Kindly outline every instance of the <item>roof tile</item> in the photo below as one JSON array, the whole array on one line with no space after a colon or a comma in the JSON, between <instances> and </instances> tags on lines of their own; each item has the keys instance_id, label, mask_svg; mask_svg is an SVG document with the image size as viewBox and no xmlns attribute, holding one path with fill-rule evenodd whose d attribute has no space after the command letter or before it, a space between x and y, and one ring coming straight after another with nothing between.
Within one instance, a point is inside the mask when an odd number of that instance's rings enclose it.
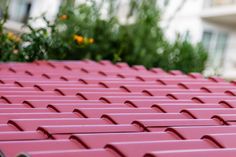
<instances>
[{"instance_id":1,"label":"roof tile","mask_svg":"<svg viewBox=\"0 0 236 157\"><path fill-rule=\"evenodd\" d=\"M50 151L33 151L26 153L22 153L17 157L43 157L47 156L54 157L63 157L67 156L72 157L87 157L91 156L96 157L114 157L113 153L107 150L103 149L92 149L86 150L80 149L82 150L74 149L72 150L60 150L54 151L56 150Z\"/></svg>"},{"instance_id":2,"label":"roof tile","mask_svg":"<svg viewBox=\"0 0 236 157\"><path fill-rule=\"evenodd\" d=\"M194 150L189 150L171 151L154 151L150 153L145 155L144 157L191 157L189 156L194 157L204 156L211 157L223 157L225 156L230 157L234 157L236 152L236 149L198 149Z\"/></svg>"},{"instance_id":3,"label":"roof tile","mask_svg":"<svg viewBox=\"0 0 236 157\"><path fill-rule=\"evenodd\" d=\"M235 81L229 82L217 77L204 78L204 76L198 73L185 74L177 70L167 72L159 68L148 69L139 65L130 67L127 63L113 63L105 60L98 62L87 60L81 61L36 61L32 63L0 63L0 116L0 156L7 157L43 157L47 156L54 157L86 157L90 156L99 157L175 157L194 157L205 156L212 157L235 156L236 116Z\"/></svg>"},{"instance_id":4,"label":"roof tile","mask_svg":"<svg viewBox=\"0 0 236 157\"><path fill-rule=\"evenodd\" d=\"M76 134L71 136L70 138L75 138L84 145L85 145L86 148L103 148L107 143L116 142L132 142L136 141L137 142L148 141L152 141L176 140L176 138L170 134L169 134L165 132L154 132L150 133L146 132L141 132L135 133L113 133L105 134L107 133L91 134ZM100 141L101 142L96 142L96 141Z\"/></svg>"},{"instance_id":5,"label":"roof tile","mask_svg":"<svg viewBox=\"0 0 236 157\"><path fill-rule=\"evenodd\" d=\"M164 151L165 150L177 150L200 149L207 149L216 148L216 146L203 140L180 140L182 141L176 140L169 140L165 141L152 141L132 142L117 142L106 145L105 149L106 148L109 148L113 150L122 157L125 156L134 156L139 157L145 155L146 152L148 152L157 150L161 151L160 150Z\"/></svg>"},{"instance_id":6,"label":"roof tile","mask_svg":"<svg viewBox=\"0 0 236 157\"><path fill-rule=\"evenodd\" d=\"M36 151L40 149L41 151L52 150L58 150L62 149L65 150L78 149L82 147L83 146L79 147L79 144L76 143L70 140L30 140L27 140L23 141L2 141L0 142L1 152L3 154L6 156L15 156L21 152L24 151Z\"/></svg>"}]
</instances>

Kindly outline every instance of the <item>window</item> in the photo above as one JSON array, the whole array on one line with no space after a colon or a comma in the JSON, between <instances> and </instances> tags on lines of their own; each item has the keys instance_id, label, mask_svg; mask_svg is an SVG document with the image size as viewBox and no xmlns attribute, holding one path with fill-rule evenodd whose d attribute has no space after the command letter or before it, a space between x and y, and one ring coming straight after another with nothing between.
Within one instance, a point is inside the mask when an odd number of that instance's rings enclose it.
<instances>
[{"instance_id":1,"label":"window","mask_svg":"<svg viewBox=\"0 0 236 157\"><path fill-rule=\"evenodd\" d=\"M164 4L165 8L169 3L169 0L164 0Z\"/></svg>"},{"instance_id":2,"label":"window","mask_svg":"<svg viewBox=\"0 0 236 157\"><path fill-rule=\"evenodd\" d=\"M29 17L31 8L31 1L29 0L12 0L10 4L10 11L9 9L10 19L12 20L24 23L26 23Z\"/></svg>"},{"instance_id":3,"label":"window","mask_svg":"<svg viewBox=\"0 0 236 157\"><path fill-rule=\"evenodd\" d=\"M162 9L168 7L168 6L170 2L170 0L159 0L157 1L160 8Z\"/></svg>"},{"instance_id":4,"label":"window","mask_svg":"<svg viewBox=\"0 0 236 157\"><path fill-rule=\"evenodd\" d=\"M222 66L224 63L224 59L225 57L224 53L226 49L228 37L228 34L224 33L219 33L217 39L215 47L215 52L216 62L218 62L219 66Z\"/></svg>"},{"instance_id":5,"label":"window","mask_svg":"<svg viewBox=\"0 0 236 157\"><path fill-rule=\"evenodd\" d=\"M219 6L232 4L235 2L232 0L211 0L211 5L214 6Z\"/></svg>"},{"instance_id":6,"label":"window","mask_svg":"<svg viewBox=\"0 0 236 157\"><path fill-rule=\"evenodd\" d=\"M210 50L211 44L213 33L210 31L204 31L203 34L202 41L203 45L205 48L205 49L209 51Z\"/></svg>"},{"instance_id":7,"label":"window","mask_svg":"<svg viewBox=\"0 0 236 157\"><path fill-rule=\"evenodd\" d=\"M5 9L7 5L7 1L5 0L0 0L0 20L3 16L4 10L4 7Z\"/></svg>"},{"instance_id":8,"label":"window","mask_svg":"<svg viewBox=\"0 0 236 157\"><path fill-rule=\"evenodd\" d=\"M226 33L219 33L218 36L215 49L216 53L220 53L224 52L226 47L228 36Z\"/></svg>"},{"instance_id":9,"label":"window","mask_svg":"<svg viewBox=\"0 0 236 157\"><path fill-rule=\"evenodd\" d=\"M236 2L235 0L205 0L204 3L204 7L206 8L215 7L219 7L229 5L235 4Z\"/></svg>"},{"instance_id":10,"label":"window","mask_svg":"<svg viewBox=\"0 0 236 157\"><path fill-rule=\"evenodd\" d=\"M215 67L219 67L223 66L224 62L225 53L227 46L228 38L228 34L224 32L215 32L207 30L208 31L204 31L202 37L202 43L206 50L208 50L209 54L209 61L211 66Z\"/></svg>"},{"instance_id":11,"label":"window","mask_svg":"<svg viewBox=\"0 0 236 157\"><path fill-rule=\"evenodd\" d=\"M3 13L2 9L0 7L0 19L2 19Z\"/></svg>"}]
</instances>

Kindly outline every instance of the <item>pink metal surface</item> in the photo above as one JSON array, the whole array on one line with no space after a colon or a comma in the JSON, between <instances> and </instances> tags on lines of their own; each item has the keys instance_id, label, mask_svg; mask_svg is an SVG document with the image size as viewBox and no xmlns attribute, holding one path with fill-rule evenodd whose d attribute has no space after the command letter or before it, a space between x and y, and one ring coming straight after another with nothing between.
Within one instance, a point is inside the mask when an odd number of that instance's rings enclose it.
<instances>
[{"instance_id":1,"label":"pink metal surface","mask_svg":"<svg viewBox=\"0 0 236 157\"><path fill-rule=\"evenodd\" d=\"M138 65L130 67L127 63L119 63L115 64L105 60L98 62L87 60L81 61L36 61L32 63L0 63L0 157L7 157L91 157L197 157L201 156L214 157L234 157L236 152L236 96L236 81L229 82L217 77L204 78L204 76L198 73L185 74L177 70L167 72L159 68L154 68L150 70Z\"/></svg>"}]
</instances>

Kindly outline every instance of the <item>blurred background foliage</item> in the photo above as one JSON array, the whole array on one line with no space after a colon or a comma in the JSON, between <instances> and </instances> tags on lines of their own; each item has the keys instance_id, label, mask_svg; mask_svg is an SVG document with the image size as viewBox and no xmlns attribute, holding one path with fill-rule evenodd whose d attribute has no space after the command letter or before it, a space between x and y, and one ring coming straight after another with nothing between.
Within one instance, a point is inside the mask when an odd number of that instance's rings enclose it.
<instances>
[{"instance_id":1,"label":"blurred background foliage","mask_svg":"<svg viewBox=\"0 0 236 157\"><path fill-rule=\"evenodd\" d=\"M127 13L125 21L121 22L118 18L119 4L119 0L103 0L99 3L92 0L79 4L75 4L73 0L65 0L62 4L56 20L52 23L48 21L42 14L42 17L46 23L46 27L40 28L34 28L29 24L26 25L30 31L19 36L8 32L4 32L3 27L8 15L5 15L0 24L0 59L3 61L31 61L41 59L61 59L66 60L89 59L97 60L106 59L116 62L121 61L129 63L131 65L140 64L144 65L148 68L155 67L160 67L166 70L177 69L187 72L200 72L204 70L205 65L207 58L207 53L200 44L192 44L188 39L178 36L175 41L168 41L165 37L159 23L161 14L155 0L130 0L129 7L129 12ZM105 5L107 13L103 15Z\"/></svg>"}]
</instances>

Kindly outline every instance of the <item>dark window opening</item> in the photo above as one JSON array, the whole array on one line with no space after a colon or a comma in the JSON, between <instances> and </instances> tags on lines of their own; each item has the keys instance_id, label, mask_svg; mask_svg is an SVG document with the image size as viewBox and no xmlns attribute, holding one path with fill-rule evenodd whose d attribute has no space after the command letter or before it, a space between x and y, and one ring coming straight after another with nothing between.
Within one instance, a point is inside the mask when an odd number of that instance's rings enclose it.
<instances>
[{"instance_id":1,"label":"dark window opening","mask_svg":"<svg viewBox=\"0 0 236 157\"><path fill-rule=\"evenodd\" d=\"M26 10L22 20L23 23L27 23L27 22L29 18L31 7L31 3L27 3L26 6Z\"/></svg>"}]
</instances>

